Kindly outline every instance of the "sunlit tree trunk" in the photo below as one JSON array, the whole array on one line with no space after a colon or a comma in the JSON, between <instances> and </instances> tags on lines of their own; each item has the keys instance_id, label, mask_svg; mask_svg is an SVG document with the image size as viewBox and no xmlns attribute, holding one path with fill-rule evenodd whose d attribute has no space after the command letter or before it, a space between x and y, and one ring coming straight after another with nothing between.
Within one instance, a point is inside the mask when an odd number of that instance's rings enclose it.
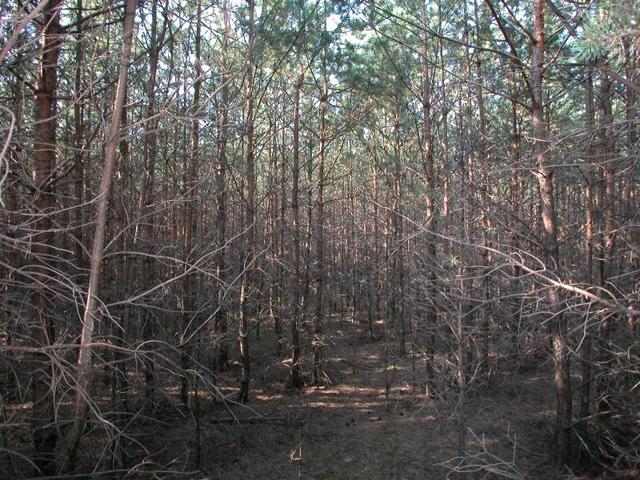
<instances>
[{"instance_id":1,"label":"sunlit tree trunk","mask_svg":"<svg viewBox=\"0 0 640 480\"><path fill-rule=\"evenodd\" d=\"M545 68L545 0L533 0L534 16L535 42L533 46L533 64L531 72L531 83L532 95L531 114L533 125L533 146L538 169L537 176L540 188L541 212L544 234L545 263L550 272L556 272L559 266L559 251L557 237L558 230L555 203L554 170L549 149L548 128L544 113L543 80ZM550 287L548 293L548 298L552 315L550 326L553 347L554 369L554 381L556 397L556 424L555 435L557 460L560 465L569 463L571 450L571 433L572 399L569 357L566 339L566 322L563 314L562 299L558 287Z\"/></svg>"},{"instance_id":2,"label":"sunlit tree trunk","mask_svg":"<svg viewBox=\"0 0 640 480\"><path fill-rule=\"evenodd\" d=\"M89 287L87 293L78 358L77 383L75 392L74 415L73 426L68 454L69 467L73 466L76 458L78 446L83 432L86 419L86 395L88 395L91 376L91 357L92 351L91 344L96 321L100 276L102 264L105 235L107 220L107 210L115 160L115 155L121 133L120 127L125 98L127 76L131 53L132 42L135 25L135 15L137 0L127 0L123 32L123 41L120 57L120 68L111 121L105 147L105 156L98 197L96 203L95 226L94 239L90 263Z\"/></svg>"},{"instance_id":3,"label":"sunlit tree trunk","mask_svg":"<svg viewBox=\"0 0 640 480\"><path fill-rule=\"evenodd\" d=\"M254 78L255 18L255 5L254 0L248 0L249 14L249 39L246 81L246 93L247 111L246 126L247 130L246 161L246 211L244 225L246 232L246 253L243 257L245 270L242 276L240 291L240 316L238 330L239 347L242 366L240 389L238 398L240 402L247 403L249 398L250 365L248 331L249 320L254 294L254 265L256 250L256 180L254 142L254 123L255 117Z\"/></svg>"}]
</instances>

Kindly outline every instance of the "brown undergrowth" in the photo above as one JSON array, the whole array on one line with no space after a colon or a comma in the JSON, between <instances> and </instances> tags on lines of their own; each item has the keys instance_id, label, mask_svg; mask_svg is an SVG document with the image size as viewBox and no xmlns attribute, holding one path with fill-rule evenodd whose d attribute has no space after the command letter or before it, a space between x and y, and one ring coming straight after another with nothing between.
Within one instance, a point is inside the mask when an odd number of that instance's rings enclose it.
<instances>
[{"instance_id":1,"label":"brown undergrowth","mask_svg":"<svg viewBox=\"0 0 640 480\"><path fill-rule=\"evenodd\" d=\"M323 357L326 385L305 387L298 391L287 389L288 358L276 358L277 336L264 324L260 339L252 338L252 378L250 402L245 406L234 403L240 368L232 362L217 378L215 390L200 388L197 398L191 396L191 409L186 411L180 402L178 386L164 385L148 408L141 393L129 399L129 412L138 412L123 419L105 418L119 425L126 425L126 434L109 440L103 425L90 425L83 439L79 469L77 478L93 478L88 472L112 472L94 478L168 478L274 480L296 479L313 480L398 480L458 478L508 478L553 479L555 475L548 446L551 433L554 401L548 365L541 364L524 371L515 369L508 376L494 377L489 385L471 385L461 406L455 389L434 399L427 395L424 357L399 354L396 339L389 335L386 343L382 337L383 323L378 323L376 339L369 338L367 325L336 316L325 322ZM303 346L304 366L310 371L311 345ZM27 435L21 440L23 454L29 455ZM460 430L464 431L464 456L460 456ZM103 400L106 409L110 397L106 393ZM119 458L108 452L121 451Z\"/></svg>"},{"instance_id":2,"label":"brown undergrowth","mask_svg":"<svg viewBox=\"0 0 640 480\"><path fill-rule=\"evenodd\" d=\"M246 406L212 403L202 407L200 444L202 476L208 479L294 479L317 480L378 479L511 478L551 479L555 477L550 454L547 449L551 433L553 400L548 369L545 365L492 380L492 384L470 389L463 405L459 408L456 392L434 399L428 397L422 381L424 365L420 358L412 362L410 355L399 356L396 341L390 337L386 346L388 357L385 371L385 340L368 338L367 327L347 319L333 318L325 325L323 360L327 384L319 387L307 386L299 391L287 389L287 360L274 358L276 337L264 328L261 339L253 342L254 378L250 403ZM172 434L181 439L182 457L194 457L194 427L185 425L179 432L172 428ZM221 391L230 399L234 399L236 369L232 366L218 378ZM465 460L459 459L459 433L462 424L465 432ZM504 472L522 476L507 477Z\"/></svg>"}]
</instances>

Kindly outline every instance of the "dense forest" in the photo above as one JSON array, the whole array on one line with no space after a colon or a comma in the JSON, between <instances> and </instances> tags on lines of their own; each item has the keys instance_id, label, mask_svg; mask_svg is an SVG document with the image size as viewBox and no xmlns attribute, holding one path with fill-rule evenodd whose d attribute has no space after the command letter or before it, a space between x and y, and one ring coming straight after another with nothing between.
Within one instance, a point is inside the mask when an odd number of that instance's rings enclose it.
<instances>
[{"instance_id":1,"label":"dense forest","mask_svg":"<svg viewBox=\"0 0 640 480\"><path fill-rule=\"evenodd\" d=\"M0 0L0 478L9 478L414 479L421 478L640 478L640 236L639 193L640 5L634 0L173 0Z\"/></svg>"}]
</instances>

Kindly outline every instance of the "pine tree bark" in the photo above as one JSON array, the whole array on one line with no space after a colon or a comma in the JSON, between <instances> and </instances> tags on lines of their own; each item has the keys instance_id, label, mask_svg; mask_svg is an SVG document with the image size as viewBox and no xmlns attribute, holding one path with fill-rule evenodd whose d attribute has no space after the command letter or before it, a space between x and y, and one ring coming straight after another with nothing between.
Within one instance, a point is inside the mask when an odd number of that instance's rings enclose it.
<instances>
[{"instance_id":1,"label":"pine tree bark","mask_svg":"<svg viewBox=\"0 0 640 480\"><path fill-rule=\"evenodd\" d=\"M322 61L322 79L320 103L319 107L320 111L318 168L317 179L317 198L316 239L315 305L314 326L314 336L312 344L313 350L313 385L320 385L322 373L321 359L323 343L322 336L323 305L324 297L325 253L324 233L325 211L325 168L327 140L327 133L326 116L329 92L328 88L327 67L327 51L325 46Z\"/></svg>"},{"instance_id":2,"label":"pine tree bark","mask_svg":"<svg viewBox=\"0 0 640 480\"><path fill-rule=\"evenodd\" d=\"M197 3L195 41L195 77L193 87L193 94L190 155L185 157L185 181L186 199L184 225L185 267L188 271L193 260L194 241L197 231L197 215L196 210L198 177L200 158L200 100L202 84L201 48L202 6L200 0ZM190 385L188 372L191 362L192 340L190 333L195 318L196 304L196 294L194 286L194 273L187 273L184 278L183 287L183 299L182 326L180 348L180 359L182 371L180 392L183 404L190 409L189 395Z\"/></svg>"},{"instance_id":3,"label":"pine tree bark","mask_svg":"<svg viewBox=\"0 0 640 480\"><path fill-rule=\"evenodd\" d=\"M74 78L74 93L75 97L73 106L74 116L74 190L76 206L75 211L75 223L74 227L75 235L75 246L74 250L76 259L82 264L81 260L84 256L83 252L84 232L83 209L79 205L83 205L84 197L85 172L84 137L84 103L82 90L83 86L84 41L83 35L79 35L76 40L75 49L75 56L76 66ZM77 0L76 9L76 21L79 23L83 16L83 0Z\"/></svg>"},{"instance_id":4,"label":"pine tree bark","mask_svg":"<svg viewBox=\"0 0 640 480\"><path fill-rule=\"evenodd\" d=\"M543 82L545 67L545 0L534 0L534 27L533 64L531 72L531 116L533 125L534 151L538 168L537 176L539 184L541 204L541 215L544 231L544 244L545 262L549 272L556 272L559 266L559 250L557 236L558 231L555 202L554 169L551 160L548 127L544 113ZM559 289L555 287L550 287L548 297L552 314L550 329L552 338L554 367L554 382L556 397L555 449L559 466L570 461L571 443L572 396L569 358L566 337L566 323L563 315L562 300Z\"/></svg>"},{"instance_id":5,"label":"pine tree bark","mask_svg":"<svg viewBox=\"0 0 640 480\"><path fill-rule=\"evenodd\" d=\"M246 173L247 200L244 224L246 235L247 257L241 282L240 297L240 315L238 329L238 338L242 369L238 401L242 403L249 401L250 366L248 331L249 327L249 319L253 301L254 263L256 255L256 182L254 132L255 110L254 83L255 15L255 0L248 0L249 14L249 39L246 84L246 93L247 111L246 126L247 130Z\"/></svg>"},{"instance_id":6,"label":"pine tree bark","mask_svg":"<svg viewBox=\"0 0 640 480\"><path fill-rule=\"evenodd\" d=\"M399 353L403 356L406 352L405 290L404 255L405 257L404 232L403 177L402 164L401 115L400 94L398 89L396 93L394 119L394 158L393 185L393 210L392 215L394 256L393 257L393 282L398 292L394 294L393 309L393 322L400 327L400 338Z\"/></svg>"},{"instance_id":7,"label":"pine tree bark","mask_svg":"<svg viewBox=\"0 0 640 480\"><path fill-rule=\"evenodd\" d=\"M293 388L302 388L302 379L300 373L300 350L299 327L301 323L300 292L300 279L301 261L299 191L300 165L300 110L301 92L304 81L305 70L301 60L300 46L297 46L296 58L299 69L298 77L294 85L293 108L293 143L292 190L291 204L293 237L293 276L290 330L292 350L292 358L290 370L289 386ZM302 15L302 8L300 7L300 15Z\"/></svg>"},{"instance_id":8,"label":"pine tree bark","mask_svg":"<svg viewBox=\"0 0 640 480\"><path fill-rule=\"evenodd\" d=\"M159 37L158 30L158 0L152 0L151 9L151 23L149 57L149 73L145 87L147 104L146 109L144 127L143 159L144 175L141 199L141 215L145 224L140 233L141 243L146 255L139 258L139 267L142 277L143 288L152 288L157 275L153 256L153 250L156 243L156 221L154 213L156 195L155 188L156 179L157 143L156 92L157 76L161 44L163 43L164 29ZM153 359L148 356L143 359L142 365L145 379L146 394L150 397L156 389L156 382ZM153 339L155 329L152 316L146 310L143 314L143 339L147 341Z\"/></svg>"},{"instance_id":9,"label":"pine tree bark","mask_svg":"<svg viewBox=\"0 0 640 480\"><path fill-rule=\"evenodd\" d=\"M58 82L58 60L61 48L62 34L60 19L62 0L49 0L43 13L43 23L38 83L35 98L35 112L34 173L37 189L34 205L39 216L35 228L37 235L34 250L38 263L37 271L41 281L35 292L35 317L31 336L38 347L46 347L55 341L54 315L53 307L46 290L47 281L49 274L46 265L51 261L52 249L54 242L51 216L55 207L55 194L53 183L56 165L56 98ZM43 475L55 474L55 454L57 438L53 400L53 371L50 359L45 354L37 355L35 368L31 377L33 401L31 426L34 448L36 453L35 464Z\"/></svg>"},{"instance_id":10,"label":"pine tree bark","mask_svg":"<svg viewBox=\"0 0 640 480\"><path fill-rule=\"evenodd\" d=\"M429 39L426 27L422 40L422 116L422 149L423 165L426 183L426 212L429 223L428 232L436 232L437 228L436 207L436 185L431 118L431 85L429 55ZM428 274L428 293L429 297L426 321L429 326L435 325L436 317L435 299L436 295L435 283L436 279L435 271L436 261L436 237L431 233L427 235L427 249L428 259L431 264L431 268ZM427 2L425 1L422 12L422 21L427 27Z\"/></svg>"},{"instance_id":11,"label":"pine tree bark","mask_svg":"<svg viewBox=\"0 0 640 480\"><path fill-rule=\"evenodd\" d=\"M585 241L585 283L589 286L593 285L594 225L595 208L593 187L594 183L593 169L592 165L586 165L586 184ZM592 381L591 377L592 351L592 334L585 327L585 336L582 342L581 361L581 378L579 418L583 421L579 429L584 438L587 432L586 418L590 415L591 389ZM593 99L593 71L591 67L587 67L585 86L585 116L586 132L588 136L587 161L591 161L593 157L593 136L595 123ZM588 317L583 321L588 322Z\"/></svg>"},{"instance_id":12,"label":"pine tree bark","mask_svg":"<svg viewBox=\"0 0 640 480\"><path fill-rule=\"evenodd\" d=\"M226 178L227 162L226 158L228 137L229 90L228 85L230 78L228 59L230 24L228 2L225 0L223 7L224 37L221 54L222 72L221 98L220 102L218 144L218 154L215 175L216 205L216 237L218 252L215 256L218 301L214 321L214 328L217 335L216 344L215 370L220 370L225 366L228 360L227 327L227 316L225 300L226 290L226 240L227 206Z\"/></svg>"}]
</instances>

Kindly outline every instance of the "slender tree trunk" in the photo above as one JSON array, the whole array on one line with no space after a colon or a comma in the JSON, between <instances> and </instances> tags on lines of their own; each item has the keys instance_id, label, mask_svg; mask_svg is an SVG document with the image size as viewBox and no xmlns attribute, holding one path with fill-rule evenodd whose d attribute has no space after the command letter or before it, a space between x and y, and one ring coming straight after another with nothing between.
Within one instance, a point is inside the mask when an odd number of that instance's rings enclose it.
<instances>
[{"instance_id":1,"label":"slender tree trunk","mask_svg":"<svg viewBox=\"0 0 640 480\"><path fill-rule=\"evenodd\" d=\"M136 307L128 303L123 306L122 313L122 318L119 325L112 321L112 328L115 345L124 349L114 351L114 367L112 371L112 401L119 406L122 410L126 410L128 386L126 356L124 352L127 333L132 323L132 313ZM130 190L131 176L131 159L129 142L126 136L120 136L119 143L120 164L113 167L121 172L122 178L119 191L123 195ZM121 260L121 269L124 292L131 292L136 290L140 285L135 271L139 264L128 255L124 255ZM130 251L135 250L136 237L132 243L127 236L121 235L119 243L119 251ZM128 123L127 108L122 108L120 131L126 131ZM118 202L117 217L124 220L127 216L126 208L124 202ZM125 88L125 100L128 95L126 86ZM113 459L118 458L114 451Z\"/></svg>"},{"instance_id":2,"label":"slender tree trunk","mask_svg":"<svg viewBox=\"0 0 640 480\"><path fill-rule=\"evenodd\" d=\"M520 243L519 232L520 228L518 222L520 211L520 204L523 199L523 195L520 186L519 171L521 159L521 137L518 125L517 104L512 100L511 111L511 138L512 156L509 195L511 206L510 236L509 240L511 253L516 259L520 252ZM519 305L512 305L510 309L512 318L512 353L515 363L518 364L520 353L520 317L521 313ZM514 291L518 291L520 282L521 268L515 263L512 269L512 285ZM517 91L514 87L512 95L516 98Z\"/></svg>"},{"instance_id":3,"label":"slender tree trunk","mask_svg":"<svg viewBox=\"0 0 640 480\"><path fill-rule=\"evenodd\" d=\"M582 343L581 360L581 373L580 404L579 417L582 421L580 431L584 438L587 433L586 419L590 413L591 388L592 338L587 326L584 330L585 336ZM587 285L593 285L594 222L594 202L593 187L594 179L591 165L586 165L586 184L585 253L586 258L585 273L585 281ZM592 68L588 66L585 87L585 114L586 132L588 136L587 161L591 161L593 157L593 151L592 140L595 126L593 96L593 75ZM583 321L588 322L590 318L586 317Z\"/></svg>"},{"instance_id":4,"label":"slender tree trunk","mask_svg":"<svg viewBox=\"0 0 640 480\"><path fill-rule=\"evenodd\" d=\"M54 321L51 302L46 286L49 273L46 265L50 263L54 241L51 218L55 205L53 182L56 165L56 101L58 73L58 61L61 45L60 11L62 7L62 0L49 0L42 18L44 27L41 33L42 42L35 103L35 122L34 163L34 173L37 189L35 201L35 208L39 216L35 228L38 233L33 251L38 257L38 273L42 281L35 294L35 318L32 334L32 338L38 347L46 347L55 341ZM53 400L53 368L47 355L42 354L37 356L31 380L33 400L31 429L34 447L36 453L35 464L43 475L55 474L55 452L57 441Z\"/></svg>"},{"instance_id":5,"label":"slender tree trunk","mask_svg":"<svg viewBox=\"0 0 640 480\"><path fill-rule=\"evenodd\" d=\"M141 231L141 242L143 250L147 255L140 257L140 272L142 272L142 282L143 288L150 288L154 285L156 276L155 261L153 256L156 239L156 225L154 212L155 204L155 175L157 151L157 136L156 132L158 124L156 117L156 87L160 50L164 35L158 36L158 0L152 0L151 11L151 24L149 58L149 74L145 88L147 105L145 115L143 153L144 176L141 200L141 213L145 224ZM146 395L151 396L155 389L154 360L148 356L143 359L143 369L146 387ZM147 311L143 311L142 329L144 341L152 339L155 331L153 318Z\"/></svg>"},{"instance_id":6,"label":"slender tree trunk","mask_svg":"<svg viewBox=\"0 0 640 480\"><path fill-rule=\"evenodd\" d=\"M639 118L637 92L632 88L627 88L625 103L625 110L627 134L626 139L627 147L626 151L629 162L625 179L623 192L627 208L627 215L631 216L635 214L637 206L636 175L637 166L636 161L638 154L638 116ZM627 81L637 84L638 74L638 57L637 44L633 45L629 40L623 40L625 43L625 73Z\"/></svg>"},{"instance_id":7,"label":"slender tree trunk","mask_svg":"<svg viewBox=\"0 0 640 480\"><path fill-rule=\"evenodd\" d=\"M315 226L313 216L314 210L313 193L314 189L313 174L314 167L313 138L308 138L307 144L308 148L305 162L306 170L306 218L305 233L303 245L304 271L304 278L301 299L302 311L309 312L312 282L315 290L316 274L317 270L313 263L314 247L313 242L317 227L317 223ZM308 325L303 326L308 327Z\"/></svg>"},{"instance_id":8,"label":"slender tree trunk","mask_svg":"<svg viewBox=\"0 0 640 480\"><path fill-rule=\"evenodd\" d=\"M614 162L616 161L613 128L613 120L611 100L612 90L612 82L606 74L602 74L600 90L598 97L598 128L597 132L600 148L600 154L597 160L602 167L605 188L603 205L605 226L605 232L601 237L602 241L600 261L600 283L603 287L613 272L613 258L616 234L614 221L616 212L615 171ZM608 322L604 322L606 327Z\"/></svg>"},{"instance_id":9,"label":"slender tree trunk","mask_svg":"<svg viewBox=\"0 0 640 480\"><path fill-rule=\"evenodd\" d=\"M277 189L278 167L278 120L275 115L270 118L269 178L268 183L268 212L267 227L270 254L269 265L269 279L268 294L269 316L273 323L274 332L277 338L276 353L277 358L281 357L283 339L282 322L280 316L280 300L282 296L282 286L279 267L277 261L281 254L281 246L279 242L278 199ZM274 101L273 112L278 111L279 97Z\"/></svg>"},{"instance_id":10,"label":"slender tree trunk","mask_svg":"<svg viewBox=\"0 0 640 480\"><path fill-rule=\"evenodd\" d=\"M545 66L544 0L534 0L534 16L535 42L533 46L533 65L531 74L532 96L531 114L533 125L534 150L538 168L537 176L539 181L541 205L541 216L544 229L544 245L547 267L550 272L555 272L559 266L559 253L557 237L558 230L555 205L554 174L549 148L548 133L548 125L544 116L543 81ZM555 448L558 465L566 464L570 461L571 447L571 432L572 398L569 357L566 339L566 325L563 313L559 288L553 287L549 289L549 301L552 314L550 326L552 339L554 363L554 381L556 397L556 411Z\"/></svg>"},{"instance_id":11,"label":"slender tree trunk","mask_svg":"<svg viewBox=\"0 0 640 480\"><path fill-rule=\"evenodd\" d=\"M84 156L84 131L83 84L82 77L84 58L84 40L82 35L79 35L75 44L75 57L76 67L74 79L74 91L75 95L73 108L74 114L74 170L75 178L74 185L76 206L75 209L75 246L74 250L76 259L82 264L81 260L84 256L83 248L84 234L83 207L85 175ZM80 22L83 15L83 0L77 0L76 22Z\"/></svg>"},{"instance_id":12,"label":"slender tree trunk","mask_svg":"<svg viewBox=\"0 0 640 480\"><path fill-rule=\"evenodd\" d=\"M226 225L227 221L226 188L226 177L227 161L226 156L228 137L228 122L229 100L228 87L229 77L228 55L230 30L229 7L228 2L225 0L223 7L224 37L222 48L222 77L221 96L219 117L218 154L215 177L216 189L216 236L218 252L215 257L218 299L214 322L215 333L220 336L216 342L216 370L222 369L228 361L227 326L227 316L225 300L226 290Z\"/></svg>"},{"instance_id":13,"label":"slender tree trunk","mask_svg":"<svg viewBox=\"0 0 640 480\"><path fill-rule=\"evenodd\" d=\"M299 199L300 153L300 99L304 78L305 70L301 60L300 48L298 45L296 57L300 70L294 87L293 110L293 154L292 177L292 195L291 202L293 237L293 262L294 266L293 287L290 328L292 351L289 384L292 388L302 388L302 380L300 374L300 350L299 327L301 320L300 295L300 222Z\"/></svg>"},{"instance_id":14,"label":"slender tree trunk","mask_svg":"<svg viewBox=\"0 0 640 480\"><path fill-rule=\"evenodd\" d=\"M626 151L626 155L629 160L626 168L627 172L625 176L624 183L623 192L626 209L626 217L627 221L631 221L637 211L637 161L640 150L638 144L638 119L640 115L638 112L638 99L637 92L632 88L628 88L626 94L625 103L627 135L626 140L627 146ZM626 79L632 83L638 84L638 46L633 44L629 40L625 40L625 61ZM637 341L638 329L638 318L634 316L629 316L628 321L630 334L633 341ZM637 268L638 264L637 255L636 261L629 266L630 269Z\"/></svg>"},{"instance_id":15,"label":"slender tree trunk","mask_svg":"<svg viewBox=\"0 0 640 480\"><path fill-rule=\"evenodd\" d=\"M318 163L317 196L316 241L316 277L315 300L315 314L313 348L313 385L320 385L322 372L321 359L323 342L322 335L323 304L325 265L325 244L324 233L325 211L324 199L325 191L325 168L327 140L326 114L329 94L327 72L327 51L325 46L322 61L322 79L320 103L319 152Z\"/></svg>"},{"instance_id":16,"label":"slender tree trunk","mask_svg":"<svg viewBox=\"0 0 640 480\"><path fill-rule=\"evenodd\" d=\"M476 52L476 97L479 120L478 127L478 137L477 160L480 173L480 202L482 231L481 236L481 243L484 248L480 252L482 266L485 270L481 282L480 298L484 306L479 313L482 317L479 325L482 337L480 352L480 372L490 376L491 370L489 355L491 346L491 315L489 301L490 297L489 290L489 275L486 273L486 269L491 268L491 261L487 247L489 246L487 237L490 230L490 224L487 212L489 207L488 200L488 187L489 183L486 153L486 114L483 90L483 79L482 60L479 52ZM479 30L479 23L476 6L476 25Z\"/></svg>"},{"instance_id":17,"label":"slender tree trunk","mask_svg":"<svg viewBox=\"0 0 640 480\"><path fill-rule=\"evenodd\" d=\"M137 0L127 0L123 33L123 41L120 57L120 68L111 122L105 148L105 157L96 208L94 240L90 264L89 284L83 318L83 324L78 359L77 382L74 407L74 419L70 445L68 452L69 467L73 466L86 420L86 407L85 396L89 390L91 374L91 345L96 318L100 276L102 264L109 194L111 186L114 168L115 154L121 132L120 127L125 98L127 76L131 53L131 48L135 25L135 13L137 5Z\"/></svg>"},{"instance_id":18,"label":"slender tree trunk","mask_svg":"<svg viewBox=\"0 0 640 480\"><path fill-rule=\"evenodd\" d=\"M240 314L238 335L242 369L238 401L246 403L249 399L250 365L248 331L250 313L252 309L254 281L254 268L253 263L256 258L256 180L254 142L254 115L255 117L254 78L255 16L255 5L254 0L248 0L249 12L249 46L247 68L246 87L247 117L246 121L247 131L246 173L247 198L246 213L244 226L247 231L246 235L247 255L240 293Z\"/></svg>"},{"instance_id":19,"label":"slender tree trunk","mask_svg":"<svg viewBox=\"0 0 640 480\"><path fill-rule=\"evenodd\" d=\"M431 118L431 86L429 56L428 46L429 40L426 28L422 40L422 112L423 116L422 129L422 149L423 165L427 189L426 198L426 212L429 222L428 231L433 232L437 231L436 205L435 199L436 193L436 180L435 176ZM431 233L427 237L427 253L431 268L428 274L428 293L429 297L426 321L428 325L434 325L436 313L435 304L436 290L435 285L436 277L435 273L436 261L436 237ZM426 27L427 21L427 2L423 3L422 20Z\"/></svg>"},{"instance_id":20,"label":"slender tree trunk","mask_svg":"<svg viewBox=\"0 0 640 480\"><path fill-rule=\"evenodd\" d=\"M406 323L405 319L404 250L405 249L404 240L403 180L402 163L401 117L400 94L398 90L396 97L394 119L394 166L393 179L394 183L393 187L394 205L392 222L394 239L394 287L397 291L393 304L394 308L394 323L400 326L400 340L399 353L403 356L406 352Z\"/></svg>"},{"instance_id":21,"label":"slender tree trunk","mask_svg":"<svg viewBox=\"0 0 640 480\"><path fill-rule=\"evenodd\" d=\"M197 220L196 205L200 156L199 136L200 132L200 100L202 81L201 48L202 4L198 0L197 5L195 41L195 76L193 88L193 97L191 131L191 142L190 153L185 170L186 207L184 223L184 237L186 269L190 269L190 265L193 261L194 241L197 231ZM191 363L191 354L193 349L190 345L192 341L190 333L196 314L196 294L194 286L194 273L189 273L184 277L183 290L183 302L180 358L182 370L181 383L181 397L185 407L190 408L189 397L190 384L188 371Z\"/></svg>"}]
</instances>

